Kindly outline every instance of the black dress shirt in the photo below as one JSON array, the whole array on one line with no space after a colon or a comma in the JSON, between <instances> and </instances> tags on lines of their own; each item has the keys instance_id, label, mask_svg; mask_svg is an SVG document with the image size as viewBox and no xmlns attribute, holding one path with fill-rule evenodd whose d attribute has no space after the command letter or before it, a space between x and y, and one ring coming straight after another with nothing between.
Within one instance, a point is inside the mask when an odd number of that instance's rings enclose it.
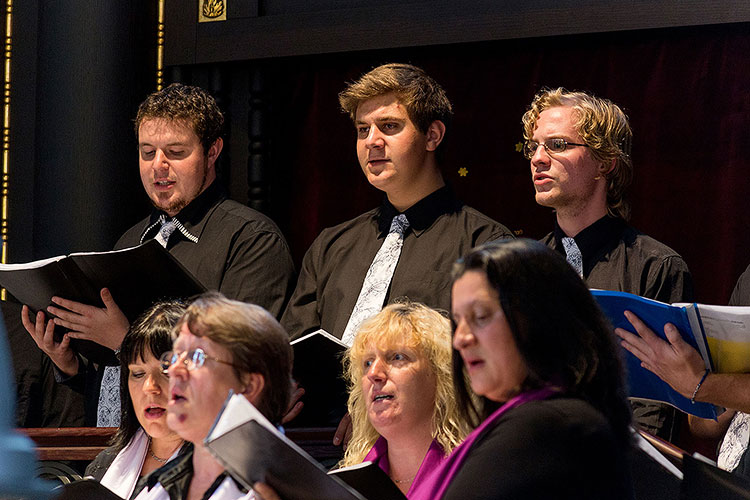
<instances>
[{"instance_id":1,"label":"black dress shirt","mask_svg":"<svg viewBox=\"0 0 750 500\"><path fill-rule=\"evenodd\" d=\"M342 336L361 289L367 270L389 231L392 220L399 212L385 199L381 206L345 223L324 230L315 240L305 255L296 289L282 319L282 324L294 339L313 330L322 328L338 338ZM474 246L496 239L513 237L511 231L501 224L458 201L448 187L444 187L429 195L405 211L409 226L404 236L403 247L388 290L385 302L404 296L434 308L449 309L450 301L451 270L454 262Z\"/></svg>"},{"instance_id":2,"label":"black dress shirt","mask_svg":"<svg viewBox=\"0 0 750 500\"><path fill-rule=\"evenodd\" d=\"M750 265L743 273L738 280L729 300L729 305L736 306L746 306L750 305Z\"/></svg>"},{"instance_id":3,"label":"black dress shirt","mask_svg":"<svg viewBox=\"0 0 750 500\"><path fill-rule=\"evenodd\" d=\"M750 306L750 265L743 273L738 280L732 293L729 301L729 305L734 306ZM748 478L750 478L750 446L748 446L742 455L739 463L732 473Z\"/></svg>"},{"instance_id":4,"label":"black dress shirt","mask_svg":"<svg viewBox=\"0 0 750 500\"><path fill-rule=\"evenodd\" d=\"M231 299L257 304L265 308L278 318L282 313L294 285L294 268L287 244L277 226L266 216L248 207L227 198L222 188L215 182L175 216L178 223L168 242L167 249L201 282L210 290L218 290ZM156 236L160 227L158 220L165 213L155 209L151 215L134 226L124 234L116 244L115 249L131 247Z\"/></svg>"},{"instance_id":5,"label":"black dress shirt","mask_svg":"<svg viewBox=\"0 0 750 500\"><path fill-rule=\"evenodd\" d=\"M627 292L668 303L677 302L690 302L694 300L693 281L687 266L681 256L667 246L629 226L622 219L605 216L578 233L574 238L582 254L584 278L590 288ZM555 222L555 230L542 240L547 245L565 255L561 239L566 235Z\"/></svg>"},{"instance_id":6,"label":"black dress shirt","mask_svg":"<svg viewBox=\"0 0 750 500\"><path fill-rule=\"evenodd\" d=\"M623 219L604 216L577 234L574 238L582 254L584 279L590 288L625 292L668 303L679 302L692 302L694 298L692 277L684 260L674 250L630 226ZM675 440L681 426L682 415L670 405L633 399L631 403L635 423L650 433L670 441ZM566 235L555 222L555 230L541 241L565 255L561 239Z\"/></svg>"}]
</instances>

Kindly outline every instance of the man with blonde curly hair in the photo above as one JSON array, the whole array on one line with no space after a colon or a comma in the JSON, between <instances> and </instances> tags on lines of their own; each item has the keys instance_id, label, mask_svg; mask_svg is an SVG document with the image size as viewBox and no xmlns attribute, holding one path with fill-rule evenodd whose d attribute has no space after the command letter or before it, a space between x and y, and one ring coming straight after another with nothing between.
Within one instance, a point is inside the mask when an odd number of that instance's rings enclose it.
<instances>
[{"instance_id":1,"label":"man with blonde curly hair","mask_svg":"<svg viewBox=\"0 0 750 500\"><path fill-rule=\"evenodd\" d=\"M530 161L532 179L537 203L554 209L556 218L554 230L541 241L563 254L591 288L623 291L666 302L689 302L693 300L693 283L687 265L675 251L627 224L631 209L625 198L625 192L632 179L633 169L630 153L632 133L627 117L617 104L583 92L573 92L559 88L552 90L546 89L537 94L522 119L525 141L523 153ZM634 404L634 419L651 432L670 439L673 435L669 414L674 414L673 410L662 411L649 405Z\"/></svg>"}]
</instances>

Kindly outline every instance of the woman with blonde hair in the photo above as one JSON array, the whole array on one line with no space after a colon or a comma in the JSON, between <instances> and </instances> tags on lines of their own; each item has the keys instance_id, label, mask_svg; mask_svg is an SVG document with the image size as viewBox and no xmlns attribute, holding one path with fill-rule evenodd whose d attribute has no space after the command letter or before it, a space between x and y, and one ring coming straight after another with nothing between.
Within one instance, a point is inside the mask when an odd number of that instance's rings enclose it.
<instances>
[{"instance_id":1,"label":"woman with blonde hair","mask_svg":"<svg viewBox=\"0 0 750 500\"><path fill-rule=\"evenodd\" d=\"M387 306L381 312L364 322L347 354L345 361L350 390L348 409L352 419L353 433L341 465L346 467L366 460L376 462L405 494L459 444L468 431L468 426L460 416L453 393L451 369L451 328L449 320L438 312L420 303L404 301Z\"/></svg>"}]
</instances>

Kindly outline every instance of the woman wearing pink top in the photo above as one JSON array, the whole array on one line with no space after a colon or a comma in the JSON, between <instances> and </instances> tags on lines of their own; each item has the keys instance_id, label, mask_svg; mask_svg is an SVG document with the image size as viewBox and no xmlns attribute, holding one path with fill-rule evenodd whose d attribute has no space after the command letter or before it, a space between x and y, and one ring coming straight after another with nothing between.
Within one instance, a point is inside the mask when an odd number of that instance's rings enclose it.
<instances>
[{"instance_id":1,"label":"woman wearing pink top","mask_svg":"<svg viewBox=\"0 0 750 500\"><path fill-rule=\"evenodd\" d=\"M450 323L446 317L422 304L407 301L390 305L362 324L345 360L350 388L348 407L352 420L353 434L341 464L347 466L366 461L376 462L391 478L404 495L414 489L427 474L438 466L467 433L468 427L459 414L453 393L450 363L451 356Z\"/></svg>"}]
</instances>

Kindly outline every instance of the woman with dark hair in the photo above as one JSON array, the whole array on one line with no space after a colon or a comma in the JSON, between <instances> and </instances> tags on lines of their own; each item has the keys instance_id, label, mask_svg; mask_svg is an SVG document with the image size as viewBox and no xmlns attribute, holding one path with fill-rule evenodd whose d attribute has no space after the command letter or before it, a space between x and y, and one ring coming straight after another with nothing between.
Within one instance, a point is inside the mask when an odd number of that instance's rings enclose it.
<instances>
[{"instance_id":1,"label":"woman with dark hair","mask_svg":"<svg viewBox=\"0 0 750 500\"><path fill-rule=\"evenodd\" d=\"M137 498L141 500L198 499L251 499L253 494L244 490L229 474L203 443L230 392L243 395L271 422L278 425L288 408L291 386L292 349L286 332L272 315L259 306L228 299L217 292L207 292L193 301L175 327L175 337L172 349L161 356L162 366L169 374L168 423L188 444L183 454L145 479L146 485Z\"/></svg>"},{"instance_id":2,"label":"woman with dark hair","mask_svg":"<svg viewBox=\"0 0 750 500\"><path fill-rule=\"evenodd\" d=\"M475 430L427 477L409 493L410 500L535 499L615 500L633 498L627 456L630 446L630 409L624 394L622 369L612 330L582 280L562 256L538 242L529 240L507 240L478 246L455 265L452 293L453 339L453 382L460 408ZM265 500L275 500L279 497L264 483L254 487Z\"/></svg>"},{"instance_id":3,"label":"woman with dark hair","mask_svg":"<svg viewBox=\"0 0 750 500\"><path fill-rule=\"evenodd\" d=\"M163 373L159 359L162 354L172 348L171 331L185 310L185 306L180 301L158 302L142 314L132 325L122 342L120 355L121 367L121 425L112 440L111 446L100 453L86 469L86 475L95 478L121 498L129 498L134 492L138 479L157 469L176 456L183 442L177 434L169 429L166 423L166 414L168 399L168 379Z\"/></svg>"},{"instance_id":4,"label":"woman with dark hair","mask_svg":"<svg viewBox=\"0 0 750 500\"><path fill-rule=\"evenodd\" d=\"M454 324L453 378L459 405L475 429L411 499L493 498L617 499L632 497L626 456L630 443L630 411L623 390L622 369L612 331L581 279L560 255L534 240L510 240L477 247L455 265L452 293L452 313Z\"/></svg>"}]
</instances>

